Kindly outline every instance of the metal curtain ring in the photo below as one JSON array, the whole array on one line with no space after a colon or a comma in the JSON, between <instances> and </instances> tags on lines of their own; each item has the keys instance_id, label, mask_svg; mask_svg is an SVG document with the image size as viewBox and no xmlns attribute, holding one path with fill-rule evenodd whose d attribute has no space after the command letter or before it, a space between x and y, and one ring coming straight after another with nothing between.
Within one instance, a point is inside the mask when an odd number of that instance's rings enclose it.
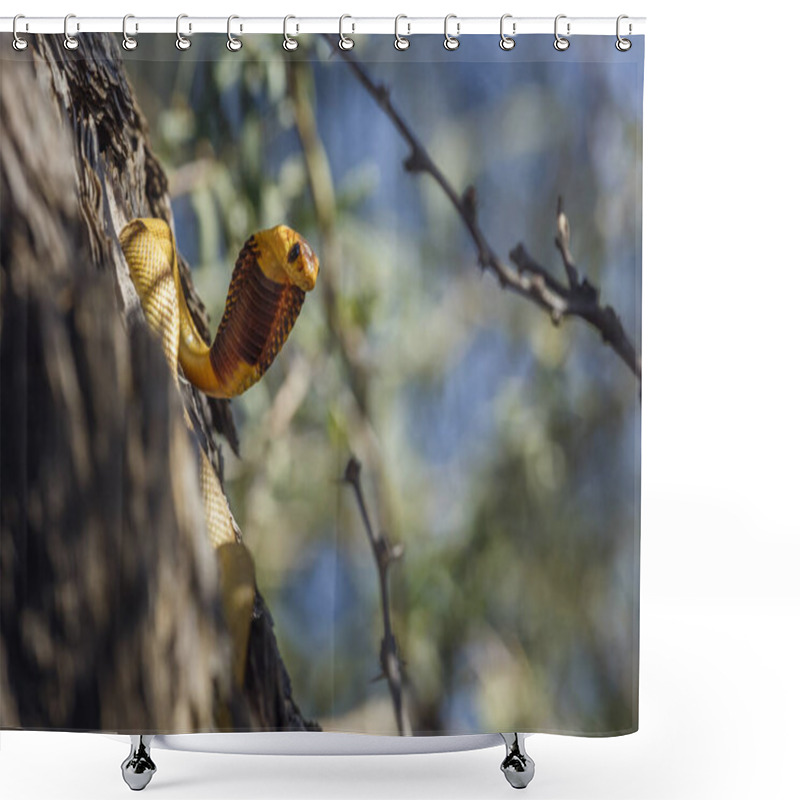
<instances>
[{"instance_id":1,"label":"metal curtain ring","mask_svg":"<svg viewBox=\"0 0 800 800\"><path fill-rule=\"evenodd\" d=\"M560 19L566 19L568 15L560 14L555 17L554 30L555 37L554 48L560 51L564 51L569 48L570 44L569 40L561 36L558 31L558 24ZM570 33L570 24L568 21L567 26L567 37Z\"/></svg>"},{"instance_id":2,"label":"metal curtain ring","mask_svg":"<svg viewBox=\"0 0 800 800\"><path fill-rule=\"evenodd\" d=\"M410 47L410 40L407 38L400 35L399 30L399 21L402 19L407 19L407 15L398 15L395 19L395 38L394 47L399 51L404 51ZM408 28L407 35L410 36L410 23L406 23Z\"/></svg>"},{"instance_id":3,"label":"metal curtain ring","mask_svg":"<svg viewBox=\"0 0 800 800\"><path fill-rule=\"evenodd\" d=\"M135 19L134 15L128 14L123 17L122 30L122 47L127 51L131 51L137 48L138 42L135 38L130 36L127 31L127 23L129 19ZM135 30L138 31L138 23L135 23Z\"/></svg>"},{"instance_id":4,"label":"metal curtain ring","mask_svg":"<svg viewBox=\"0 0 800 800\"><path fill-rule=\"evenodd\" d=\"M231 24L233 20L239 19L239 17L235 15L228 16L227 29L227 35L228 39L226 45L230 52L236 52L241 49L242 45L241 40L235 37L232 33L231 28ZM242 31L242 27L240 24L240 32Z\"/></svg>"},{"instance_id":5,"label":"metal curtain ring","mask_svg":"<svg viewBox=\"0 0 800 800\"><path fill-rule=\"evenodd\" d=\"M70 35L68 28L70 19L74 19L77 15L73 14L67 14L64 19L64 47L68 50L74 50L78 48L79 44L78 39ZM79 30L79 24L76 24L76 30Z\"/></svg>"},{"instance_id":6,"label":"metal curtain ring","mask_svg":"<svg viewBox=\"0 0 800 800\"><path fill-rule=\"evenodd\" d=\"M615 44L616 49L621 52L626 52L632 47L632 43L630 39L621 37L620 32L620 26L621 20L630 18L626 15L621 15L617 18L616 31L617 40ZM628 29L628 33L632 33L632 26L629 22Z\"/></svg>"},{"instance_id":7,"label":"metal curtain ring","mask_svg":"<svg viewBox=\"0 0 800 800\"><path fill-rule=\"evenodd\" d=\"M185 51L191 46L191 41L181 33L180 26L182 19L188 18L188 14L179 14L176 19L176 40L175 45L178 50ZM189 32L191 32L191 23L189 23Z\"/></svg>"},{"instance_id":8,"label":"metal curtain ring","mask_svg":"<svg viewBox=\"0 0 800 800\"><path fill-rule=\"evenodd\" d=\"M450 19L457 19L457 15L453 14L449 14L445 17L444 24L444 40L443 44L445 48L450 51L454 51L460 46L460 42L457 37L460 35L460 22L457 21L456 26L456 36L454 37L448 33L448 24Z\"/></svg>"},{"instance_id":9,"label":"metal curtain ring","mask_svg":"<svg viewBox=\"0 0 800 800\"><path fill-rule=\"evenodd\" d=\"M19 36L17 29L18 20L25 19L24 15L19 14L13 17L13 27L12 25L13 37L12 45L16 51L22 51L26 49L28 45L27 41ZM26 24L26 31L27 29L27 22Z\"/></svg>"},{"instance_id":10,"label":"metal curtain ring","mask_svg":"<svg viewBox=\"0 0 800 800\"><path fill-rule=\"evenodd\" d=\"M291 37L288 33L288 24L289 20L294 20L296 17L289 15L284 18L283 32L284 36L283 47L286 51L292 51L296 50L299 44L297 40Z\"/></svg>"},{"instance_id":11,"label":"metal curtain ring","mask_svg":"<svg viewBox=\"0 0 800 800\"><path fill-rule=\"evenodd\" d=\"M504 14L500 20L500 40L499 45L502 50L508 51L514 48L516 43L512 36L505 35L504 28L505 19L512 19L512 14ZM512 21L512 35L516 34L516 23Z\"/></svg>"},{"instance_id":12,"label":"metal curtain ring","mask_svg":"<svg viewBox=\"0 0 800 800\"><path fill-rule=\"evenodd\" d=\"M339 24L339 34L340 38L338 44L340 49L344 51L351 50L354 46L355 43L353 39L344 35L343 28L344 20L353 18L350 15L346 14L340 17ZM352 27L352 32L355 32L355 25L353 22Z\"/></svg>"}]
</instances>

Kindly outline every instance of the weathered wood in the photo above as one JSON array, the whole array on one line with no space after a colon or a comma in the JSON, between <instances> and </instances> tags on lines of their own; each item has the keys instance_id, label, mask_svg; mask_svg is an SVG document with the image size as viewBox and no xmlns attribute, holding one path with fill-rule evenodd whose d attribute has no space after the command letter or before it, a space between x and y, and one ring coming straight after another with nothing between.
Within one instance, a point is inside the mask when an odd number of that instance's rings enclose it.
<instances>
[{"instance_id":1,"label":"weathered wood","mask_svg":"<svg viewBox=\"0 0 800 800\"><path fill-rule=\"evenodd\" d=\"M228 642L220 606L217 565L206 534L197 476L198 448L205 448L220 475L223 467L213 432L222 431L236 445L228 403L210 400L187 385L181 389L196 430L193 436L185 424L182 406L157 342L146 327L116 234L134 216L157 216L171 222L167 182L148 141L146 125L133 96L112 36L85 34L78 54L65 51L58 36L32 36L30 48L0 68L0 276L0 491L0 726L148 732L211 730L221 727L292 729L316 728L299 713L277 646L269 613L259 596L254 615L245 693L232 686ZM207 332L205 314L185 269L186 289L199 326Z\"/></svg>"}]
</instances>

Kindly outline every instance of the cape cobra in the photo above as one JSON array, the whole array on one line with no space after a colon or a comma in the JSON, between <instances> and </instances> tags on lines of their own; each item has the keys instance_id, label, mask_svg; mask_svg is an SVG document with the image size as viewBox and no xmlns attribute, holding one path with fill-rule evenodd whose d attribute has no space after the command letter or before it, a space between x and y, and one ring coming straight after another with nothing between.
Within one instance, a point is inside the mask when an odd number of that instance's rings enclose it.
<instances>
[{"instance_id":1,"label":"cape cobra","mask_svg":"<svg viewBox=\"0 0 800 800\"><path fill-rule=\"evenodd\" d=\"M187 380L209 395L228 398L239 394L257 382L278 354L299 315L306 293L314 288L319 268L318 260L305 238L283 225L251 235L241 250L233 272L223 316L213 343L209 346L199 334L187 306L181 283L176 243L169 225L161 219L136 219L126 225L118 237L148 324L159 336L174 379L178 380L179 366ZM233 644L233 670L238 685L243 686L255 589L254 564L239 532L216 473L205 453L201 450L200 477L208 534L219 558L223 605ZM193 426L185 410L187 425Z\"/></svg>"}]
</instances>

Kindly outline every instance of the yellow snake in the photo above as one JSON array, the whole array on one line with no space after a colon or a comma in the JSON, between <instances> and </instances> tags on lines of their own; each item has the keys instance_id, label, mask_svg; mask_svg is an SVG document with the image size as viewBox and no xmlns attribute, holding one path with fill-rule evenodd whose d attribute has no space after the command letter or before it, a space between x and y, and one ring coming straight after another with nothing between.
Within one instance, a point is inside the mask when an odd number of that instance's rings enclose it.
<instances>
[{"instance_id":1,"label":"yellow snake","mask_svg":"<svg viewBox=\"0 0 800 800\"><path fill-rule=\"evenodd\" d=\"M170 226L161 219L134 219L121 230L119 240L148 324L159 336L174 379L178 381L179 365L185 377L201 391L216 397L234 397L257 382L282 348L299 314L306 293L314 288L319 267L317 258L303 236L283 225L251 235L241 250L233 272L222 319L213 343L209 346L199 334L186 303L180 277L177 248ZM234 675L240 687L244 681L249 633L255 594L253 561L240 536L215 470L202 449L200 476L208 534L218 555L224 611L233 642Z\"/></svg>"}]
</instances>

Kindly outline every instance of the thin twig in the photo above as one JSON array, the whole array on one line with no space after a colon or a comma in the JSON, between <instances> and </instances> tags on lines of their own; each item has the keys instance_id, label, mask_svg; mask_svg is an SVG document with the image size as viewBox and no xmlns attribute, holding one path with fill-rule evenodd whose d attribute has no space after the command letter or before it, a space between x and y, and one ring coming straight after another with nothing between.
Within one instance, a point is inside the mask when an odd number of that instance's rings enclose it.
<instances>
[{"instance_id":1,"label":"thin twig","mask_svg":"<svg viewBox=\"0 0 800 800\"><path fill-rule=\"evenodd\" d=\"M307 82L310 78L307 68L301 64L289 63L287 69L289 94L292 100L297 131L306 164L309 185L322 242L322 252L326 278L324 284L326 317L332 340L338 348L356 404L356 434L361 450L366 453L373 470L382 473L381 460L370 418L368 398L369 367L361 360L358 344L361 332L353 329L339 311L337 290L340 260L333 181L326 152L317 131ZM353 485L369 540L379 568L384 634L380 650L381 677L386 676L389 683L398 730L403 735L410 735L410 726L404 710L400 662L389 613L388 578L388 563L382 568L379 553L393 553L391 560L400 556L402 548L390 548L386 540L376 539L365 506L359 478L361 463L352 458L344 479Z\"/></svg>"},{"instance_id":2,"label":"thin twig","mask_svg":"<svg viewBox=\"0 0 800 800\"><path fill-rule=\"evenodd\" d=\"M336 218L337 213L333 180L326 151L319 136L310 97L310 76L304 64L287 62L287 80L289 96L292 102L296 127L305 163L313 207L322 241L321 255L326 279L320 282L327 324L333 334L332 341L339 350L364 428L369 426L366 388L369 378L369 369L359 356L360 331L347 329L339 307L338 292L341 249L339 245Z\"/></svg>"},{"instance_id":3,"label":"thin twig","mask_svg":"<svg viewBox=\"0 0 800 800\"><path fill-rule=\"evenodd\" d=\"M367 535L370 543L378 570L381 598L384 633L380 650L380 659L382 674L388 681L398 730L401 735L410 735L411 731L404 712L401 665L397 644L391 625L388 580L388 570L392 563L400 558L403 550L401 545L391 545L383 533L375 533L367 512L360 479L361 464L355 457L351 457L346 466L344 478L353 488Z\"/></svg>"},{"instance_id":4,"label":"thin twig","mask_svg":"<svg viewBox=\"0 0 800 800\"><path fill-rule=\"evenodd\" d=\"M558 201L557 214L557 228L556 245L561 254L568 280L570 288L574 290L578 285L578 272L576 267L569 247L570 239L570 228L568 219L563 210L562 199L559 195Z\"/></svg>"},{"instance_id":5,"label":"thin twig","mask_svg":"<svg viewBox=\"0 0 800 800\"><path fill-rule=\"evenodd\" d=\"M547 311L555 324L569 316L580 317L597 330L603 340L616 352L637 378L641 381L641 360L612 306L600 306L599 290L585 278L581 282L569 248L569 224L559 199L556 244L561 252L568 280L566 286L531 257L520 242L508 256L516 266L516 271L501 260L492 249L478 223L476 190L470 185L462 195L458 194L392 103L388 88L375 82L351 51L343 51L336 46L338 38L331 35L324 35L334 51L346 61L359 81L393 123L412 151L403 164L409 172L429 174L438 184L462 219L476 247L478 262L482 269L491 269L502 287L529 299Z\"/></svg>"}]
</instances>

